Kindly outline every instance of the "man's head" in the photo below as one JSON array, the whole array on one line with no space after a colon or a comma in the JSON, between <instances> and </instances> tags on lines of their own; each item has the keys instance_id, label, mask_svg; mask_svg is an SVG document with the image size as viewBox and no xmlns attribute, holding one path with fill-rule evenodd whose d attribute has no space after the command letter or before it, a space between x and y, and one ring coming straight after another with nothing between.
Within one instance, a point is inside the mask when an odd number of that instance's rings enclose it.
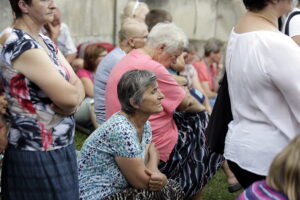
<instances>
[{"instance_id":1,"label":"man's head","mask_svg":"<svg viewBox=\"0 0 300 200\"><path fill-rule=\"evenodd\" d=\"M151 9L149 13L146 16L145 23L146 23L148 27L148 31L150 32L153 27L158 23L163 22L172 22L172 18L171 14L167 11L162 9Z\"/></svg>"},{"instance_id":2,"label":"man's head","mask_svg":"<svg viewBox=\"0 0 300 200\"><path fill-rule=\"evenodd\" d=\"M137 1L129 1L125 6L123 10L122 16L122 21L123 21L128 18L133 18L139 21L144 22L146 16L149 11L148 5L146 3Z\"/></svg>"},{"instance_id":3,"label":"man's head","mask_svg":"<svg viewBox=\"0 0 300 200\"><path fill-rule=\"evenodd\" d=\"M148 36L147 45L147 47L151 48L153 51L153 59L165 66L168 67L176 63L177 57L180 56L185 46L186 47L188 43L186 36L182 30L174 24L172 23L158 23L158 24L154 26Z\"/></svg>"},{"instance_id":4,"label":"man's head","mask_svg":"<svg viewBox=\"0 0 300 200\"><path fill-rule=\"evenodd\" d=\"M120 31L119 32L119 41L121 45L129 47L131 49L141 48L144 46L147 39L148 33L147 27L145 23L138 21L132 18L127 18L123 23Z\"/></svg>"}]
</instances>

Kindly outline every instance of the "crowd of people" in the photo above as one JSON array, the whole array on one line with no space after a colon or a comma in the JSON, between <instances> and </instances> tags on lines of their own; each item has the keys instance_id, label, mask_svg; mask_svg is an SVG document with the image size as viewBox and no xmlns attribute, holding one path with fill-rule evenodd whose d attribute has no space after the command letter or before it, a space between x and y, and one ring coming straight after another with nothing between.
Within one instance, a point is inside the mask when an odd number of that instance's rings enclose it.
<instances>
[{"instance_id":1,"label":"crowd of people","mask_svg":"<svg viewBox=\"0 0 300 200\"><path fill-rule=\"evenodd\" d=\"M172 14L162 9L150 9L146 3L130 0L123 9L118 44L114 46L106 41L88 41L75 47L67 24L61 23L61 13L54 0L10 0L14 20L12 24L0 33L0 73L1 77L0 112L0 151L4 154L1 181L1 199L16 200L74 200L78 199L87 200L139 199L144 200L202 200L202 190L218 169L223 168L227 178L229 193L244 189L237 200L300 200L300 135L300 86L300 58L298 22L300 14L300 3L293 9L293 0L243 0L246 12L232 29L227 44L216 38L204 40L188 40L183 30L173 23ZM89 135L78 153L74 146L75 127L82 127ZM225 123L222 117L225 111L228 117L224 130L212 134L207 127ZM281 32L277 19L284 15L288 15ZM211 141L217 141L222 147L220 152L211 146ZM227 103L226 111L219 109L222 101Z\"/></svg>"}]
</instances>

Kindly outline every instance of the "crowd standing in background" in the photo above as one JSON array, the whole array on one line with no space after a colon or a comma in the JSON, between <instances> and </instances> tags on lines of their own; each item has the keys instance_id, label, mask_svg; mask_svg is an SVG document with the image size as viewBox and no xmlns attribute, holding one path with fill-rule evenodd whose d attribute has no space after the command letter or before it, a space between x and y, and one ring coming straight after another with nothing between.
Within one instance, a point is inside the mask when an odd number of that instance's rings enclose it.
<instances>
[{"instance_id":1,"label":"crowd standing in background","mask_svg":"<svg viewBox=\"0 0 300 200\"><path fill-rule=\"evenodd\" d=\"M293 0L242 0L247 11L233 28L227 44L215 37L204 40L187 39L185 33L173 23L172 13L162 9L151 9L146 3L129 0L122 11L118 46L105 41L86 41L75 47L68 26L61 21L61 11L57 8L55 0L9 0L12 10L13 24L0 32L0 152L4 153L1 183L1 199L41 199L46 200L111 199L173 199L202 200L201 190L221 166L227 177L229 193L245 188L237 200L265 200L269 199L290 200L299 200L300 175L299 152L300 115L299 98L300 56L299 43L300 1L292 11ZM222 102L223 92L228 93L231 120L224 131L224 140L217 135L210 136L206 130L209 121L223 119L214 117L218 107L214 106L216 100ZM84 143L80 152L76 154L74 147L75 127L82 127L90 135ZM222 153L213 151L207 142L207 138L223 143ZM225 72L228 88L222 88L222 96L218 92ZM279 32L278 18L287 14L286 21Z\"/></svg>"}]
</instances>

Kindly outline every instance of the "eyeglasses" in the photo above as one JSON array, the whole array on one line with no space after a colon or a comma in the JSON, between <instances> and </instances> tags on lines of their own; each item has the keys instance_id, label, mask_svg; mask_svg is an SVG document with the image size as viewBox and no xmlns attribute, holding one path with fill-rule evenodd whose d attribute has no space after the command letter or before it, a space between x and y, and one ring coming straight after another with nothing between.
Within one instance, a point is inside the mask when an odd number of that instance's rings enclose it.
<instances>
[{"instance_id":1,"label":"eyeglasses","mask_svg":"<svg viewBox=\"0 0 300 200\"><path fill-rule=\"evenodd\" d=\"M138 39L147 40L148 36L146 35L147 36L134 37L132 38L134 39Z\"/></svg>"},{"instance_id":2,"label":"eyeglasses","mask_svg":"<svg viewBox=\"0 0 300 200\"><path fill-rule=\"evenodd\" d=\"M138 0L137 0L132 11L131 16L133 16L136 10L140 3Z\"/></svg>"}]
</instances>

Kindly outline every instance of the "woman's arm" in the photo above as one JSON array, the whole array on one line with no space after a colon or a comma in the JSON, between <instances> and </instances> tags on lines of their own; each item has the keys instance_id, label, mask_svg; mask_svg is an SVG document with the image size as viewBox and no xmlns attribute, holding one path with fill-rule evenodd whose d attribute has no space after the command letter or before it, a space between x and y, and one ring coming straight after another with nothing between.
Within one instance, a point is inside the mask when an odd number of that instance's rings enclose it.
<instances>
[{"instance_id":1,"label":"woman's arm","mask_svg":"<svg viewBox=\"0 0 300 200\"><path fill-rule=\"evenodd\" d=\"M213 98L217 96L217 93L210 90L209 85L207 81L200 81L202 87L204 91L208 98Z\"/></svg>"},{"instance_id":2,"label":"woman's arm","mask_svg":"<svg viewBox=\"0 0 300 200\"><path fill-rule=\"evenodd\" d=\"M205 110L205 107L201 104L190 94L188 90L187 90L184 98L177 108L179 110L191 113L196 113L201 112Z\"/></svg>"},{"instance_id":3,"label":"woman's arm","mask_svg":"<svg viewBox=\"0 0 300 200\"><path fill-rule=\"evenodd\" d=\"M211 108L209 100L206 94L205 93L205 92L200 83L199 79L197 75L194 75L192 78L192 87L198 90L205 96L205 100L204 100L203 104L205 107L208 113L211 114L212 108Z\"/></svg>"},{"instance_id":4,"label":"woman's arm","mask_svg":"<svg viewBox=\"0 0 300 200\"><path fill-rule=\"evenodd\" d=\"M167 177L158 170L159 155L156 149L155 148L153 143L152 143L145 149L148 149L148 161L146 165L142 159L138 158L115 157L115 159L123 174L129 182L134 188L141 189L148 189L153 191L157 191L161 189L163 186L167 184Z\"/></svg>"},{"instance_id":5,"label":"woman's arm","mask_svg":"<svg viewBox=\"0 0 300 200\"><path fill-rule=\"evenodd\" d=\"M93 98L94 96L94 85L92 81L88 78L87 77L83 77L79 79L81 80L84 87L85 92L86 96L91 97Z\"/></svg>"},{"instance_id":6,"label":"woman's arm","mask_svg":"<svg viewBox=\"0 0 300 200\"><path fill-rule=\"evenodd\" d=\"M13 66L17 71L25 76L30 80L40 87L48 96L52 100L56 106L65 111L69 112L73 112L81 102L84 97L84 90L81 82L75 74L70 68L69 64L67 65L64 58L62 59L59 54L59 59L69 72L70 76L70 81L65 80L62 76L53 65L51 61L46 52L40 49L32 49L26 51L23 53L13 61Z\"/></svg>"},{"instance_id":7,"label":"woman's arm","mask_svg":"<svg viewBox=\"0 0 300 200\"><path fill-rule=\"evenodd\" d=\"M154 143L150 143L152 144L149 144L148 149L148 160L146 164L146 167L152 171L155 172L161 172L158 169L159 160L160 158L159 153L156 149Z\"/></svg>"},{"instance_id":8,"label":"woman's arm","mask_svg":"<svg viewBox=\"0 0 300 200\"><path fill-rule=\"evenodd\" d=\"M122 172L122 173L126 178L130 184L131 185L135 188L140 189L148 189L148 184L150 179L150 175L149 175L144 171L147 169L142 159L140 158L132 158L122 157L116 156L115 159Z\"/></svg>"}]
</instances>

